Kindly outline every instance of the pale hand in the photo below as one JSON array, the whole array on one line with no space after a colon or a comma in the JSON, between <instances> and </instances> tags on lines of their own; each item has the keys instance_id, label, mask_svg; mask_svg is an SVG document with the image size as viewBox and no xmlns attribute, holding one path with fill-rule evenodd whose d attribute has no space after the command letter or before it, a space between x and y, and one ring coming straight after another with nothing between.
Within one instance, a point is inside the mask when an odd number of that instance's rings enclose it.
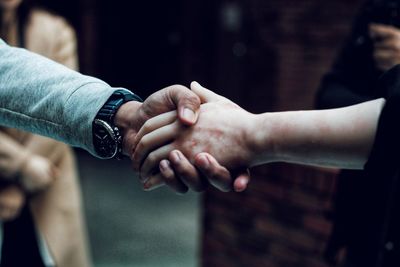
<instances>
[{"instance_id":1,"label":"pale hand","mask_svg":"<svg viewBox=\"0 0 400 267\"><path fill-rule=\"evenodd\" d=\"M175 150L180 150L189 160L193 164L200 162L212 164L216 163L210 155L213 155L218 162L228 169L233 170L246 168L251 165L254 156L249 137L253 129L254 115L246 111L231 101L208 90L195 83L191 88L201 99L203 104L200 109L200 113L198 121L194 126L190 127L185 126L176 120L176 112L167 113L154 118L146 122L137 135L137 144L133 159L136 168L140 167L142 180L146 182L158 173L158 166L161 161L168 158L170 153Z\"/></svg>"},{"instance_id":2,"label":"pale hand","mask_svg":"<svg viewBox=\"0 0 400 267\"><path fill-rule=\"evenodd\" d=\"M14 185L9 185L4 188L0 189L0 220L3 221L9 221L15 219L19 214L25 202L25 194L18 186Z\"/></svg>"},{"instance_id":3,"label":"pale hand","mask_svg":"<svg viewBox=\"0 0 400 267\"><path fill-rule=\"evenodd\" d=\"M22 168L21 172L20 183L23 188L28 192L32 193L46 189L55 180L58 175L58 169L47 159L43 157L36 155L32 155L25 163Z\"/></svg>"},{"instance_id":4,"label":"pale hand","mask_svg":"<svg viewBox=\"0 0 400 267\"><path fill-rule=\"evenodd\" d=\"M386 71L400 63L400 29L393 26L381 24L372 23L370 26L370 35L373 41L374 49L373 53L373 57L375 61L376 67L382 71Z\"/></svg>"}]
</instances>

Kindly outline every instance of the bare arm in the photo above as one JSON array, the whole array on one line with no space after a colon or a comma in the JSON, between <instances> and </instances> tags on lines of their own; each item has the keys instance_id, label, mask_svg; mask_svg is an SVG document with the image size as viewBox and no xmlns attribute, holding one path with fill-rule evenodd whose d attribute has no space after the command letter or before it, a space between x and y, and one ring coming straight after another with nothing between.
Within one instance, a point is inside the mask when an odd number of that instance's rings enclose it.
<instances>
[{"instance_id":1,"label":"bare arm","mask_svg":"<svg viewBox=\"0 0 400 267\"><path fill-rule=\"evenodd\" d=\"M251 137L256 154L254 164L256 165L270 161L281 161L313 165L354 169L362 169L368 158L373 144L381 111L385 103L385 99L378 99L364 103L343 108L317 111L302 111L271 113L256 115L253 128L262 130L254 131Z\"/></svg>"},{"instance_id":2,"label":"bare arm","mask_svg":"<svg viewBox=\"0 0 400 267\"><path fill-rule=\"evenodd\" d=\"M241 168L245 166L253 166L265 163L280 161L322 166L361 169L367 161L376 133L380 113L385 103L384 98L344 108L318 111L304 111L269 113L254 115L242 109L227 99L217 95L195 83L191 89L197 93L205 104L201 108L199 119L196 125L190 128L184 127L174 119L175 114L165 114L148 121L137 136L139 140L133 158L137 166L141 166L141 174L144 181L151 181L152 177L160 162L168 157L172 150L180 150L192 163L196 164L200 161L204 162L203 156L208 154L214 156L216 160L229 169Z\"/></svg>"}]
</instances>

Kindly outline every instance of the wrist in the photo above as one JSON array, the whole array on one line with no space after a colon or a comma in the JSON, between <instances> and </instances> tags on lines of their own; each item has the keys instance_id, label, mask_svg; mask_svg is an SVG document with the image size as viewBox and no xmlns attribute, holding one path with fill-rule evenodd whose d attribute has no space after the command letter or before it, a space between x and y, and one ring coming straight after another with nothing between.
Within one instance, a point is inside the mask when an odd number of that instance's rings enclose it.
<instances>
[{"instance_id":1,"label":"wrist","mask_svg":"<svg viewBox=\"0 0 400 267\"><path fill-rule=\"evenodd\" d=\"M249 129L250 132L247 134L248 138L248 145L251 151L253 151L251 161L251 166L254 166L277 161L280 149L279 144L280 144L279 139L280 137L279 122L276 117L276 113L265 113L253 115Z\"/></svg>"},{"instance_id":2,"label":"wrist","mask_svg":"<svg viewBox=\"0 0 400 267\"><path fill-rule=\"evenodd\" d=\"M93 129L93 144L96 152L99 157L106 159L116 158L119 159L122 157L122 151L123 149L122 144L124 136L124 132L131 124L132 120L135 116L137 108L137 104L128 102L141 101L140 97L126 90L118 89L113 93L101 108L94 119L92 127Z\"/></svg>"},{"instance_id":3,"label":"wrist","mask_svg":"<svg viewBox=\"0 0 400 267\"><path fill-rule=\"evenodd\" d=\"M142 104L141 102L135 101L130 101L125 103L117 110L117 111L115 115L114 122L114 124L123 132L121 133L126 133L129 128L131 128L136 125L141 125L139 121L138 120L139 117L137 113L138 113Z\"/></svg>"}]
</instances>

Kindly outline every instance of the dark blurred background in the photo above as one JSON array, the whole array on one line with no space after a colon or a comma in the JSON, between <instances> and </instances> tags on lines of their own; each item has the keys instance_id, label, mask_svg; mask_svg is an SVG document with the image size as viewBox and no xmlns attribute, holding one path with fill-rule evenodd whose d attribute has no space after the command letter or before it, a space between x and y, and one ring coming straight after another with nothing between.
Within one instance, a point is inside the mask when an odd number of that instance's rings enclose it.
<instances>
[{"instance_id":1,"label":"dark blurred background","mask_svg":"<svg viewBox=\"0 0 400 267\"><path fill-rule=\"evenodd\" d=\"M336 53L348 32L361 0L322 1L318 0L238 0L148 1L42 0L42 4L67 18L78 32L81 72L96 76L115 86L123 86L144 97L165 86L176 83L188 84L195 79L253 112L312 108L315 93L322 75L328 70ZM88 224L95 266L216 266L220 267L245 266L326 266L321 258L331 227L330 217L331 201L335 191L336 172L286 164L275 164L255 169L250 188L244 194L207 192L200 199L195 195L179 197L165 190L152 193L142 193L129 168L121 169L123 162L100 163L85 153L78 152Z\"/></svg>"}]
</instances>

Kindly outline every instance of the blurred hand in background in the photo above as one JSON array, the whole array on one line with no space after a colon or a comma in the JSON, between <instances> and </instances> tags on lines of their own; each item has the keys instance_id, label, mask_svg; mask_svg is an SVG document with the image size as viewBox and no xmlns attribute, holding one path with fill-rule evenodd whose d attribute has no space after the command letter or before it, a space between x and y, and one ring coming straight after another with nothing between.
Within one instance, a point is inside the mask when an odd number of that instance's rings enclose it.
<instances>
[{"instance_id":1,"label":"blurred hand in background","mask_svg":"<svg viewBox=\"0 0 400 267\"><path fill-rule=\"evenodd\" d=\"M375 23L371 23L369 28L370 32L370 37L372 38L373 42L374 49L373 56L377 68L382 71L386 71L400 63L400 29L393 26Z\"/></svg>"}]
</instances>

